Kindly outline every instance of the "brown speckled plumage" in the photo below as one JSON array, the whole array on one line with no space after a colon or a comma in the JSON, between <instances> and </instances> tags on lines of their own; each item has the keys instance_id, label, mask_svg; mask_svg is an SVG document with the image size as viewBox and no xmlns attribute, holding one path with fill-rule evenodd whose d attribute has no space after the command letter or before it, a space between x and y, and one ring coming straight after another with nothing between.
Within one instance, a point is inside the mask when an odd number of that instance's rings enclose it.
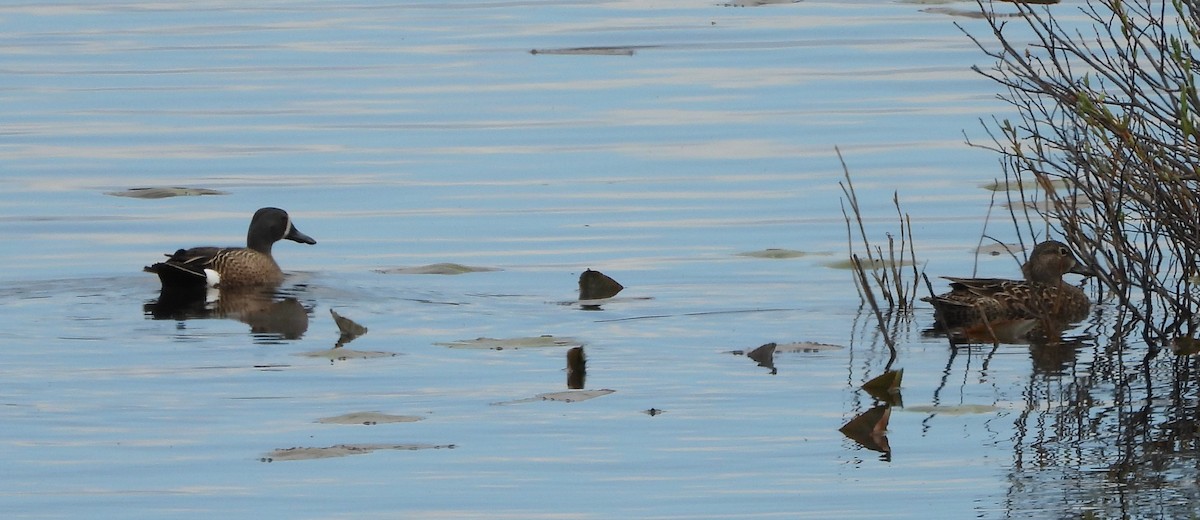
<instances>
[{"instance_id":1,"label":"brown speckled plumage","mask_svg":"<svg viewBox=\"0 0 1200 520\"><path fill-rule=\"evenodd\" d=\"M223 288L276 285L283 281L283 273L271 254L273 244L279 240L285 239L308 244L316 244L315 240L302 233L293 226L286 212L277 208L262 208L254 214L247 233L247 247L241 248L199 247L178 250L168 255L168 260L145 267L146 271L156 273L164 286L195 286L209 284L213 281L206 271L213 271L219 278L219 286Z\"/></svg>"},{"instance_id":2,"label":"brown speckled plumage","mask_svg":"<svg viewBox=\"0 0 1200 520\"><path fill-rule=\"evenodd\" d=\"M1026 280L1016 280L985 278L946 278L951 281L951 292L922 299L934 305L940 326L947 329L963 329L1018 320L1033 320L1063 324L1078 322L1086 317L1090 308L1090 302L1082 289L1064 282L1061 276L1069 272L1087 275L1091 273L1079 263L1066 245L1056 241L1047 241L1037 245L1022 268Z\"/></svg>"}]
</instances>

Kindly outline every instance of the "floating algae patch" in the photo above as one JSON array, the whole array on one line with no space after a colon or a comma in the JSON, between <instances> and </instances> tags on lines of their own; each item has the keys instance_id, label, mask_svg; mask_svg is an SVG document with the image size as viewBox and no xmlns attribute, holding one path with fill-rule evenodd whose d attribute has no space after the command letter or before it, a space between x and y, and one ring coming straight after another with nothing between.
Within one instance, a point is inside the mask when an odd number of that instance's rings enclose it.
<instances>
[{"instance_id":1,"label":"floating algae patch","mask_svg":"<svg viewBox=\"0 0 1200 520\"><path fill-rule=\"evenodd\" d=\"M875 270L880 269L888 269L897 266L909 266L913 265L911 260L905 259L900 260L896 266L892 261L883 259L875 259L871 260L861 257L859 259L865 269ZM851 258L837 261L824 263L828 267L838 269L845 269L850 270L854 269L854 264Z\"/></svg>"},{"instance_id":2,"label":"floating algae patch","mask_svg":"<svg viewBox=\"0 0 1200 520\"><path fill-rule=\"evenodd\" d=\"M406 450L410 451L432 449L454 449L456 445L408 444L342 444L326 447L297 447L274 450L264 455L260 460L264 462L307 460L323 459L365 454L381 450Z\"/></svg>"},{"instance_id":3,"label":"floating algae patch","mask_svg":"<svg viewBox=\"0 0 1200 520\"><path fill-rule=\"evenodd\" d=\"M422 266L410 267L403 267L380 269L375 270L375 272L386 274L422 274L445 275L456 275L469 273L501 271L499 268L476 266L470 266L454 263L437 263Z\"/></svg>"},{"instance_id":4,"label":"floating algae patch","mask_svg":"<svg viewBox=\"0 0 1200 520\"><path fill-rule=\"evenodd\" d=\"M1005 204L1005 207L1009 209L1023 207L1045 213L1052 213L1059 210L1057 204L1053 201L1044 198L1034 201L1026 201L1022 202L1016 201L1012 203ZM1064 197L1062 201L1063 209L1070 211L1076 209L1092 207L1091 201L1081 196L1070 198Z\"/></svg>"},{"instance_id":5,"label":"floating algae patch","mask_svg":"<svg viewBox=\"0 0 1200 520\"><path fill-rule=\"evenodd\" d=\"M1043 188L1043 184L1038 182L994 181L982 186L985 189L991 191L1033 191ZM1068 186L1067 182L1062 179L1056 179L1048 182L1049 187L1055 190L1067 188Z\"/></svg>"},{"instance_id":6,"label":"floating algae patch","mask_svg":"<svg viewBox=\"0 0 1200 520\"><path fill-rule=\"evenodd\" d=\"M597 389L595 390L573 390L547 393L539 394L533 397L511 401L492 403L496 405L517 404L533 402L548 401L553 401L571 403L584 401L611 394L616 390L606 389Z\"/></svg>"},{"instance_id":7,"label":"floating algae patch","mask_svg":"<svg viewBox=\"0 0 1200 520\"><path fill-rule=\"evenodd\" d=\"M790 259L808 256L811 254L802 251L787 249L769 248L761 250L738 253L735 256L766 259Z\"/></svg>"},{"instance_id":8,"label":"floating algae patch","mask_svg":"<svg viewBox=\"0 0 1200 520\"><path fill-rule=\"evenodd\" d=\"M614 393L616 390L608 389L598 389L594 390L576 390L556 392L539 394L532 399L536 400L566 402L566 403L579 402Z\"/></svg>"},{"instance_id":9,"label":"floating algae patch","mask_svg":"<svg viewBox=\"0 0 1200 520\"><path fill-rule=\"evenodd\" d=\"M786 4L796 3L801 0L739 0L739 1L717 4L722 7L758 7L767 5Z\"/></svg>"},{"instance_id":10,"label":"floating algae patch","mask_svg":"<svg viewBox=\"0 0 1200 520\"><path fill-rule=\"evenodd\" d=\"M583 342L571 337L557 337L550 335L501 339L481 337L471 340L462 340L450 342L439 342L434 345L460 349L483 349L496 350L530 348L567 347L585 346Z\"/></svg>"},{"instance_id":11,"label":"floating algae patch","mask_svg":"<svg viewBox=\"0 0 1200 520\"><path fill-rule=\"evenodd\" d=\"M802 342L797 342L776 344L776 353L811 353L827 351L841 350L846 347L837 345L813 342L800 341Z\"/></svg>"},{"instance_id":12,"label":"floating algae patch","mask_svg":"<svg viewBox=\"0 0 1200 520\"><path fill-rule=\"evenodd\" d=\"M143 187L141 188L131 188L126 190L104 193L107 195L133 198L150 199L157 199L181 196L227 195L227 192L203 188L171 187Z\"/></svg>"},{"instance_id":13,"label":"floating algae patch","mask_svg":"<svg viewBox=\"0 0 1200 520\"><path fill-rule=\"evenodd\" d=\"M964 405L944 406L912 406L904 407L903 410L907 412L930 413L945 415L961 415L988 414L997 412L1004 409L991 405L977 404L962 404Z\"/></svg>"},{"instance_id":14,"label":"floating algae patch","mask_svg":"<svg viewBox=\"0 0 1200 520\"><path fill-rule=\"evenodd\" d=\"M977 253L995 256L1010 254L1014 254L1023 250L1022 246L1019 244L993 243L981 246L976 249Z\"/></svg>"},{"instance_id":15,"label":"floating algae patch","mask_svg":"<svg viewBox=\"0 0 1200 520\"><path fill-rule=\"evenodd\" d=\"M647 48L651 46L597 46L593 47L554 48L548 49L531 49L530 54L537 55L541 54L546 55L592 55L615 56L633 56L637 48Z\"/></svg>"},{"instance_id":16,"label":"floating algae patch","mask_svg":"<svg viewBox=\"0 0 1200 520\"><path fill-rule=\"evenodd\" d=\"M366 425L395 423L416 422L424 419L419 416L394 415L377 412L352 412L342 415L317 419L315 422L323 424Z\"/></svg>"},{"instance_id":17,"label":"floating algae patch","mask_svg":"<svg viewBox=\"0 0 1200 520\"><path fill-rule=\"evenodd\" d=\"M318 358L326 358L332 361L339 361L351 359L367 359L385 357L394 357L399 355L398 353L377 351L361 351L338 347L328 349L302 353L300 355L307 357Z\"/></svg>"}]
</instances>

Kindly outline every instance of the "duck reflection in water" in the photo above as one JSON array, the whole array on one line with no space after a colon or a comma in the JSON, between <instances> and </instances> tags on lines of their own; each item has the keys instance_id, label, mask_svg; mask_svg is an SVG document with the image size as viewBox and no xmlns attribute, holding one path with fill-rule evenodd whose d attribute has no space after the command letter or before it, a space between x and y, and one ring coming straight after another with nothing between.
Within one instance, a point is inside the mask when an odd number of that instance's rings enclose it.
<instances>
[{"instance_id":1,"label":"duck reflection in water","mask_svg":"<svg viewBox=\"0 0 1200 520\"><path fill-rule=\"evenodd\" d=\"M158 299L144 305L144 313L153 319L168 320L217 319L232 319L248 324L253 334L268 334L291 340L300 338L308 330L309 310L294 297L278 295L273 287L230 289L221 289L198 287L163 287Z\"/></svg>"},{"instance_id":2,"label":"duck reflection in water","mask_svg":"<svg viewBox=\"0 0 1200 520\"><path fill-rule=\"evenodd\" d=\"M582 346L570 348L566 354L567 366L567 385L568 389L584 389L586 380L586 356Z\"/></svg>"}]
</instances>

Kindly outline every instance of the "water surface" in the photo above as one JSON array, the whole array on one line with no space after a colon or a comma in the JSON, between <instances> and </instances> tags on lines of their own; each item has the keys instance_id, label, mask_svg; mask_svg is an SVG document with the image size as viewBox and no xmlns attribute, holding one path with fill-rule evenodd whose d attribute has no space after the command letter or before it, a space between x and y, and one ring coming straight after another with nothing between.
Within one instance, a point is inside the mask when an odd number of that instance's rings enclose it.
<instances>
[{"instance_id":1,"label":"water surface","mask_svg":"<svg viewBox=\"0 0 1200 520\"><path fill-rule=\"evenodd\" d=\"M922 336L933 315L924 307L897 330L904 405L892 411L886 456L841 435L839 426L876 403L857 386L882 372L889 355L846 270L827 267L847 256L838 147L852 172L869 231L878 242L895 227L894 192L911 215L923 265L933 274L1017 275L1011 258L973 258L992 193L979 187L1001 175L995 157L962 141L983 135L978 119L1007 113L994 85L968 69L984 57L953 23L981 32L982 25L913 3L812 1L745 7L699 2L552 2L196 3L34 4L1 6L4 122L0 123L0 246L5 355L0 387L3 418L0 508L6 518L144 517L489 518L1064 517L1095 507L1104 517L1189 511L1195 490L1162 482L1139 489L1104 475L1129 453L1091 409L1129 411L1137 401L1116 384L1136 359L1113 358L1102 339L1051 351L1018 345L951 350L943 338ZM145 306L158 300L158 281L139 269L181 246L239 244L251 213L260 206L282 206L318 245L278 244L275 255L291 276L276 301L308 324L297 334L258 330L238 319L150 319ZM530 401L533 396L566 390L566 345L496 349L448 348L445 343L481 338L533 338L566 337L588 354L586 389L615 392L579 402ZM570 305L578 275L590 267L611 275L628 288L597 312ZM330 308L370 329L342 348L383 356L320 357L339 339ZM216 189L227 195L139 199L105 194L146 185ZM776 354L774 371L733 352L800 340L836 347ZM276 460L277 450L344 446L388 448L334 459ZM453 276L380 273L442 262L495 269ZM319 421L359 411L418 417L420 421L354 425ZM781 247L806 254L774 260L741 254ZM1167 463L1159 476L1191 473ZM1079 332L1104 331L1099 317Z\"/></svg>"}]
</instances>

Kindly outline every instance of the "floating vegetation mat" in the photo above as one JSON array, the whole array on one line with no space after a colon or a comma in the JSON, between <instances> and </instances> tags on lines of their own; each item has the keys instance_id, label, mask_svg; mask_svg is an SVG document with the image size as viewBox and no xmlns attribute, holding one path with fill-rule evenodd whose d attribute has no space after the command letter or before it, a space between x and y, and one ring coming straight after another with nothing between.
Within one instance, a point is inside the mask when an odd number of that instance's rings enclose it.
<instances>
[{"instance_id":1,"label":"floating vegetation mat","mask_svg":"<svg viewBox=\"0 0 1200 520\"><path fill-rule=\"evenodd\" d=\"M1017 253L1023 250L1020 244L993 243L995 242L978 247L976 250L977 253L997 256Z\"/></svg>"},{"instance_id":2,"label":"floating vegetation mat","mask_svg":"<svg viewBox=\"0 0 1200 520\"><path fill-rule=\"evenodd\" d=\"M402 267L378 269L374 272L385 274L423 274L446 275L455 275L480 272L488 272L501 271L497 268L477 266L470 266L454 263L437 263L422 266L410 267Z\"/></svg>"},{"instance_id":3,"label":"floating vegetation mat","mask_svg":"<svg viewBox=\"0 0 1200 520\"><path fill-rule=\"evenodd\" d=\"M457 446L452 444L444 445L420 444L342 444L326 447L297 447L274 450L264 455L260 460L266 462L309 460L340 457L365 454L380 450L406 450L410 451L432 449L453 449Z\"/></svg>"},{"instance_id":4,"label":"floating vegetation mat","mask_svg":"<svg viewBox=\"0 0 1200 520\"><path fill-rule=\"evenodd\" d=\"M813 342L800 341L802 342L797 342L777 344L776 349L776 353L811 353L827 351L841 350L846 347L837 345Z\"/></svg>"},{"instance_id":5,"label":"floating vegetation mat","mask_svg":"<svg viewBox=\"0 0 1200 520\"><path fill-rule=\"evenodd\" d=\"M306 357L321 358L326 358L332 361L338 361L352 359L366 359L398 356L398 353L377 351L361 351L337 347L316 351L307 352L299 354Z\"/></svg>"},{"instance_id":6,"label":"floating vegetation mat","mask_svg":"<svg viewBox=\"0 0 1200 520\"><path fill-rule=\"evenodd\" d=\"M419 416L391 415L383 413L366 411L368 412L353 412L337 416L318 419L314 422L325 424L368 425L395 423L416 422L424 419Z\"/></svg>"},{"instance_id":7,"label":"floating vegetation mat","mask_svg":"<svg viewBox=\"0 0 1200 520\"><path fill-rule=\"evenodd\" d=\"M547 401L554 401L568 403L580 402L611 394L616 390L606 389L597 389L595 390L572 390L539 394L532 397L510 401L493 403L493 405L503 405Z\"/></svg>"},{"instance_id":8,"label":"floating vegetation mat","mask_svg":"<svg viewBox=\"0 0 1200 520\"><path fill-rule=\"evenodd\" d=\"M988 191L1033 191L1042 189L1042 185L1036 182L1016 182L994 181L981 186ZM1055 190L1067 188L1067 184L1065 180L1059 179L1048 182L1049 186Z\"/></svg>"},{"instance_id":9,"label":"floating vegetation mat","mask_svg":"<svg viewBox=\"0 0 1200 520\"><path fill-rule=\"evenodd\" d=\"M964 405L942 406L907 406L903 410L907 412L927 413L943 415L960 415L989 414L1004 410L996 406L983 404L962 404Z\"/></svg>"},{"instance_id":10,"label":"floating vegetation mat","mask_svg":"<svg viewBox=\"0 0 1200 520\"><path fill-rule=\"evenodd\" d=\"M149 199L157 199L181 196L227 195L227 192L202 188L172 187L144 187L140 188L131 188L126 190L113 192L105 192L106 195L134 198Z\"/></svg>"},{"instance_id":11,"label":"floating vegetation mat","mask_svg":"<svg viewBox=\"0 0 1200 520\"><path fill-rule=\"evenodd\" d=\"M889 260L877 259L870 261L866 258L860 256L860 260L864 268L872 270L883 269L889 269L893 267L893 263ZM824 263L827 267L838 269L854 270L854 265L852 259L846 259L837 261ZM907 259L903 259L897 264L900 266L911 266L912 262Z\"/></svg>"},{"instance_id":12,"label":"floating vegetation mat","mask_svg":"<svg viewBox=\"0 0 1200 520\"><path fill-rule=\"evenodd\" d=\"M636 48L647 48L644 46L640 47L622 46L601 46L597 47L584 47L541 49L532 49L530 53L536 55L540 54L549 55L593 55L616 56L634 56Z\"/></svg>"},{"instance_id":13,"label":"floating vegetation mat","mask_svg":"<svg viewBox=\"0 0 1200 520\"><path fill-rule=\"evenodd\" d=\"M772 248L762 250L737 253L736 256L766 259L788 259L808 256L812 253L797 250Z\"/></svg>"},{"instance_id":14,"label":"floating vegetation mat","mask_svg":"<svg viewBox=\"0 0 1200 520\"><path fill-rule=\"evenodd\" d=\"M585 346L583 342L571 337L557 337L550 335L544 335L535 337L523 337L503 339L499 339L482 337L471 340L462 340L450 342L439 342L434 345L460 349L485 349L496 350L530 348L563 347Z\"/></svg>"}]
</instances>

